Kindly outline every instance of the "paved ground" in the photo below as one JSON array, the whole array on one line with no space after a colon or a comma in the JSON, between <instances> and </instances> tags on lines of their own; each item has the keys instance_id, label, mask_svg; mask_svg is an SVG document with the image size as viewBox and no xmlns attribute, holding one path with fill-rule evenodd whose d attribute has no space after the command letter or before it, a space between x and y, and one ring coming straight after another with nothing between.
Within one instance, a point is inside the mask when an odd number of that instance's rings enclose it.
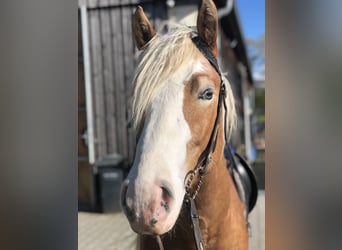
<instances>
[{"instance_id":1,"label":"paved ground","mask_svg":"<svg viewBox=\"0 0 342 250\"><path fill-rule=\"evenodd\" d=\"M137 236L131 229L126 219L122 213L108 214L102 214L79 212L78 215L78 250L135 250L136 248ZM259 191L259 198L256 206L250 215L249 221L250 221L252 229L252 236L250 239L250 250L265 250L265 195L264 191Z\"/></svg>"},{"instance_id":2,"label":"paved ground","mask_svg":"<svg viewBox=\"0 0 342 250\"><path fill-rule=\"evenodd\" d=\"M131 250L136 249L136 245L137 237L135 233L131 230L127 220L122 213L108 214L87 213L83 212L78 212L78 250Z\"/></svg>"},{"instance_id":3,"label":"paved ground","mask_svg":"<svg viewBox=\"0 0 342 250\"><path fill-rule=\"evenodd\" d=\"M249 221L251 225L251 236L249 239L249 250L265 250L265 191L263 190L259 190L257 203L255 207L249 216Z\"/></svg>"}]
</instances>

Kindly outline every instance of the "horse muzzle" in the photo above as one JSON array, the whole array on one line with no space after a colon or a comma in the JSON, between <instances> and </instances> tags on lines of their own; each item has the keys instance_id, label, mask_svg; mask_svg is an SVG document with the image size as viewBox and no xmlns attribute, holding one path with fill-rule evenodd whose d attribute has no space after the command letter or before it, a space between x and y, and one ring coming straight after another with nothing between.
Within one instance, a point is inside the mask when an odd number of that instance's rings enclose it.
<instances>
[{"instance_id":1,"label":"horse muzzle","mask_svg":"<svg viewBox=\"0 0 342 250\"><path fill-rule=\"evenodd\" d=\"M170 223L170 214L173 209L174 199L171 190L165 186L153 184L149 188L137 193L135 185L126 180L122 186L121 197L121 206L133 230L134 231L139 234L145 234L160 235L165 233L171 229L174 223Z\"/></svg>"}]
</instances>

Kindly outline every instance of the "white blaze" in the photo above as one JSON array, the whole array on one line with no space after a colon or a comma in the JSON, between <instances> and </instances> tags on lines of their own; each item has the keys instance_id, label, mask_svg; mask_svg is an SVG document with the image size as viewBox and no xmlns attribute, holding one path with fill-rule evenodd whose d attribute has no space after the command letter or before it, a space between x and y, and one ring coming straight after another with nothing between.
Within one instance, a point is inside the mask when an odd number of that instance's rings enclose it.
<instances>
[{"instance_id":1,"label":"white blaze","mask_svg":"<svg viewBox=\"0 0 342 250\"><path fill-rule=\"evenodd\" d=\"M135 193L136 205L135 210L138 215L151 199L151 193L148 188L155 184L163 185L160 182L166 181L171 187L175 204L169 215L168 222L173 224L177 218L182 204L185 191L184 188L184 180L186 172L185 166L186 154L186 147L187 143L191 138L191 131L185 119L183 112L184 84L170 82L162 89L154 99L149 109L146 113L145 122L137 147L134 163L128 178L135 181Z\"/></svg>"}]
</instances>

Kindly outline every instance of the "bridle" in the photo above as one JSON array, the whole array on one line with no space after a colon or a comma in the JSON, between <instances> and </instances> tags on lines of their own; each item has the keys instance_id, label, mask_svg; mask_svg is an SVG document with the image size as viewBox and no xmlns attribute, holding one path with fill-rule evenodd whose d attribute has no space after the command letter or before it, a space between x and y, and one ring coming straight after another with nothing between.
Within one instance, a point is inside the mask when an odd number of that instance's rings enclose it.
<instances>
[{"instance_id":1,"label":"bridle","mask_svg":"<svg viewBox=\"0 0 342 250\"><path fill-rule=\"evenodd\" d=\"M212 159L212 155L215 149L216 145L218 130L221 117L222 105L225 109L225 117L227 114L227 109L225 101L226 95L226 87L223 81L221 73L216 59L211 50L205 42L198 36L193 36L192 41L199 50L207 59L218 74L220 78L220 89L217 108L217 112L213 129L210 136L207 146L200 156L198 162L193 170L190 171L186 177L185 192L185 197L184 202L189 208L192 224L196 246L196 249L200 250L204 250L204 244L201 233L199 225L199 217L197 211L196 206L194 201L201 187L203 180L208 168L209 164ZM191 192L191 185L193 180L196 175L198 175L198 181L196 186L193 192ZM224 123L225 128L224 129L225 141L227 144L226 125L226 120Z\"/></svg>"},{"instance_id":2,"label":"bridle","mask_svg":"<svg viewBox=\"0 0 342 250\"><path fill-rule=\"evenodd\" d=\"M196 46L207 59L219 75L220 77L220 89L218 102L217 109L217 114L215 120L214 127L211 133L207 146L200 156L196 165L194 169L188 172L187 176L185 177L186 181L185 189L187 198L195 199L198 193L201 186L203 177L207 171L208 166L211 161L212 157L212 153L214 152L216 145L218 131L221 115L223 105L225 109L225 117L227 114L227 109L225 101L226 95L226 87L223 81L221 73L216 59L213 54L211 50L205 42L203 42L199 36L195 36L191 39ZM197 185L193 193L191 195L191 184L194 178L199 173L199 180ZM226 126L226 121L224 131L225 136L225 140L227 143Z\"/></svg>"},{"instance_id":3,"label":"bridle","mask_svg":"<svg viewBox=\"0 0 342 250\"><path fill-rule=\"evenodd\" d=\"M217 108L217 112L213 129L207 145L205 149L201 154L195 167L189 171L185 178L185 195L184 202L189 210L197 250L204 250L204 244L201 233L199 223L199 217L195 203L195 199L200 190L205 175L212 159L212 155L215 150L220 120L223 106L225 114L224 127L225 148L227 151L229 158L231 164L228 165L230 173L239 172L238 165L235 161L233 152L228 144L227 127L227 106L225 101L226 97L226 87L217 61L210 48L194 31L193 34L192 41L194 44L209 62L218 74L220 78L220 90ZM256 197L253 197L252 202L254 204L249 204L249 209L246 213L248 214L254 206L256 201ZM160 250L164 250L160 236L156 236ZM192 189L191 187L195 177L198 175L198 180L196 186ZM243 163L248 165L239 155L238 157ZM246 216L248 226L249 226L247 217Z\"/></svg>"},{"instance_id":4,"label":"bridle","mask_svg":"<svg viewBox=\"0 0 342 250\"><path fill-rule=\"evenodd\" d=\"M191 40L194 44L206 58L210 63L219 75L221 81L220 84L220 89L218 102L217 109L217 114L215 120L214 127L212 131L207 145L204 151L202 152L194 169L189 171L185 178L185 196L184 201L185 205L189 208L193 231L196 244L196 249L200 250L204 250L204 245L199 225L199 217L197 211L196 206L194 201L201 187L203 179L207 171L208 166L212 159L212 155L215 149L222 108L223 105L225 109L225 116L227 113L227 109L225 101L226 95L226 87L223 81L221 73L216 59L211 50L205 42L198 36L194 35ZM198 182L192 193L191 186L194 178L198 174ZM159 236L157 236L158 243L161 250L164 249L161 241ZM227 142L226 128L225 129L225 139ZM226 127L226 121L224 126Z\"/></svg>"}]
</instances>

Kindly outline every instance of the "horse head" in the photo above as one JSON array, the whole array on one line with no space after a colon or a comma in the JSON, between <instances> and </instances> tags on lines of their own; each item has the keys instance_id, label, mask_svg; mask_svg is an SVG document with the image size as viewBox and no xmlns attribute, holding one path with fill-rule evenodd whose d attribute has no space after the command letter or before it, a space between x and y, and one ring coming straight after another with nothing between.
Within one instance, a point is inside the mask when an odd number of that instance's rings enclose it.
<instances>
[{"instance_id":1,"label":"horse head","mask_svg":"<svg viewBox=\"0 0 342 250\"><path fill-rule=\"evenodd\" d=\"M168 34L161 36L156 33L140 6L133 16L133 35L136 45L142 52L141 60L137 68L133 83L133 118L138 134L138 140L134 162L129 174L123 186L121 202L124 211L134 231L141 234L154 234L159 235L169 231L175 224L181 210L185 193L185 182L189 173L197 163L201 153L205 150L215 123L220 89L221 77L193 43L194 31L188 27L179 27ZM216 43L218 29L218 19L216 7L212 1L203 1L198 15L196 35L205 43L215 57L219 54ZM235 121L235 111L232 93L227 83L228 127L230 131ZM223 123L221 123L216 148L223 147Z\"/></svg>"}]
</instances>

